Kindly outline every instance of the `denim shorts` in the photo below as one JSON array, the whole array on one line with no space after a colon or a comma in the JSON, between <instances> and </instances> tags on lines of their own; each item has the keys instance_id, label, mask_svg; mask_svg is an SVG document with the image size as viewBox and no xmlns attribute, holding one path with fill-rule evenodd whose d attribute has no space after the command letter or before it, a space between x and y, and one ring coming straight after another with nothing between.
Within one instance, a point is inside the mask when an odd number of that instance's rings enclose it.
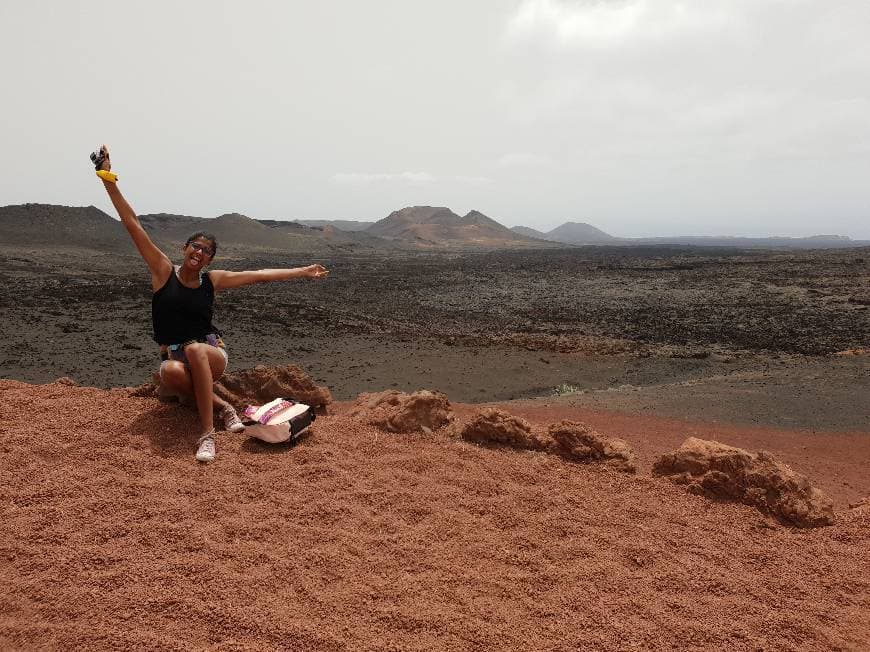
<instances>
[{"instance_id":1,"label":"denim shorts","mask_svg":"<svg viewBox=\"0 0 870 652\"><path fill-rule=\"evenodd\" d=\"M181 344L165 345L160 345L160 351L161 363L159 371L161 378L166 364L172 361L178 361L183 363L187 368L189 364L185 353L185 349L188 345L199 342L208 344L217 348L223 356L227 365L228 363L228 353L226 349L225 344L219 335L209 334L202 339L190 340Z\"/></svg>"}]
</instances>

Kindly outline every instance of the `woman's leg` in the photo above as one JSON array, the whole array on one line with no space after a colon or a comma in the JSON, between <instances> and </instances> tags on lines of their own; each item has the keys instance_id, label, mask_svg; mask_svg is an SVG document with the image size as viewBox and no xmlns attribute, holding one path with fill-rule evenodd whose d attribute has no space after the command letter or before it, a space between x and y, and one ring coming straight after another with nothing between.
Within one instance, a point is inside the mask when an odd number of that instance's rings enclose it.
<instances>
[{"instance_id":1,"label":"woman's leg","mask_svg":"<svg viewBox=\"0 0 870 652\"><path fill-rule=\"evenodd\" d=\"M191 373L181 361L171 360L162 362L159 374L160 382L171 392L186 396L195 396ZM233 406L215 394L212 388L212 401L218 412ZM213 364L214 356L209 357L213 380L217 380L222 375L223 369ZM223 361L223 367L226 367L226 359L219 353Z\"/></svg>"},{"instance_id":2,"label":"woman's leg","mask_svg":"<svg viewBox=\"0 0 870 652\"><path fill-rule=\"evenodd\" d=\"M194 343L185 347L185 355L187 359L191 383L204 433L210 432L214 429L213 410L215 402L213 388L214 379L221 376L226 365L226 358L216 347L202 343Z\"/></svg>"},{"instance_id":3,"label":"woman's leg","mask_svg":"<svg viewBox=\"0 0 870 652\"><path fill-rule=\"evenodd\" d=\"M227 356L219 349L206 344L191 344L185 350L187 365L175 360L165 361L161 364L160 373L161 381L172 391L185 396L194 395L202 424L203 433L199 439L196 459L201 462L212 462L215 458L215 447L213 409L214 404L229 409L239 426L243 427L231 406L213 393L213 380L221 376L226 366ZM225 423L228 415L224 414Z\"/></svg>"}]
</instances>

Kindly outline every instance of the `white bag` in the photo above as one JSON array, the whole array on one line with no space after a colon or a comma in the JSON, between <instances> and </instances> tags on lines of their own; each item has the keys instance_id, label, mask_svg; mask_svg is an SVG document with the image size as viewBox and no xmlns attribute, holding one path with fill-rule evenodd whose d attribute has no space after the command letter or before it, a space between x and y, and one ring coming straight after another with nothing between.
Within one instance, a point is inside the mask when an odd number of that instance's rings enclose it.
<instances>
[{"instance_id":1,"label":"white bag","mask_svg":"<svg viewBox=\"0 0 870 652\"><path fill-rule=\"evenodd\" d=\"M249 405L244 411L245 418L243 422L245 426L245 433L268 443L279 443L297 440L309 427L316 418L315 410L308 405L284 398L278 398L262 406L255 406Z\"/></svg>"}]
</instances>

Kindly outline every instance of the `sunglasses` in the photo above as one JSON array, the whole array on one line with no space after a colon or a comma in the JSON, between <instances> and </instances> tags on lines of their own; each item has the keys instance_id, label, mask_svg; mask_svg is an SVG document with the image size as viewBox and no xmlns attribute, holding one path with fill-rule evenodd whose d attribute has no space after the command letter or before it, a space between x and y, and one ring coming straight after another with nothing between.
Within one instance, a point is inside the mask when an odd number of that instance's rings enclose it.
<instances>
[{"instance_id":1,"label":"sunglasses","mask_svg":"<svg viewBox=\"0 0 870 652\"><path fill-rule=\"evenodd\" d=\"M189 245L193 250L197 252L201 252L210 257L214 255L214 249L206 245L201 244L197 242L190 242Z\"/></svg>"}]
</instances>

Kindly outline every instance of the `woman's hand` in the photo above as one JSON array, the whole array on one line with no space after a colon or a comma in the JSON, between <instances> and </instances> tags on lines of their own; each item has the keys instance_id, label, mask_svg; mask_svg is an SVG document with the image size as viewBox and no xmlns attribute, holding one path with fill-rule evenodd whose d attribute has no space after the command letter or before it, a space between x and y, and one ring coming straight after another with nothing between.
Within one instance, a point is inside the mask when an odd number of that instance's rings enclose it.
<instances>
[{"instance_id":1,"label":"woman's hand","mask_svg":"<svg viewBox=\"0 0 870 652\"><path fill-rule=\"evenodd\" d=\"M97 153L98 158L96 159L94 158L94 154L91 155L91 159L100 162L96 170L111 171L111 166L109 152L107 146L103 144Z\"/></svg>"},{"instance_id":2,"label":"woman's hand","mask_svg":"<svg viewBox=\"0 0 870 652\"><path fill-rule=\"evenodd\" d=\"M329 272L326 268L319 264L313 264L303 268L305 277L313 279L320 279L328 277Z\"/></svg>"},{"instance_id":3,"label":"woman's hand","mask_svg":"<svg viewBox=\"0 0 870 652\"><path fill-rule=\"evenodd\" d=\"M101 166L102 170L111 171L111 165L109 153L107 146L103 144L100 151L103 156L103 160Z\"/></svg>"}]
</instances>

